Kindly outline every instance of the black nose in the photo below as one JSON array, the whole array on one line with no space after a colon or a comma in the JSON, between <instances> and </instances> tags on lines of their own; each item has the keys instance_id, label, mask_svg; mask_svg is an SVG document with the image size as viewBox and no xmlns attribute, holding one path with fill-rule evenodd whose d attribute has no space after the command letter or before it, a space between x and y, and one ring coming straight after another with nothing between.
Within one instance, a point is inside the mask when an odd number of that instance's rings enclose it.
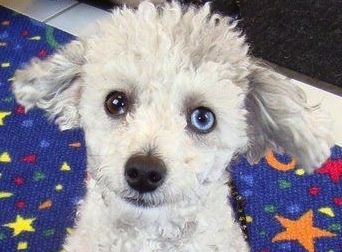
<instances>
[{"instance_id":1,"label":"black nose","mask_svg":"<svg viewBox=\"0 0 342 252\"><path fill-rule=\"evenodd\" d=\"M127 160L125 167L125 178L130 187L139 192L142 193L150 192L156 190L163 182L165 178L166 174L166 169L165 165L162 160L157 157L150 155L134 155Z\"/></svg>"}]
</instances>

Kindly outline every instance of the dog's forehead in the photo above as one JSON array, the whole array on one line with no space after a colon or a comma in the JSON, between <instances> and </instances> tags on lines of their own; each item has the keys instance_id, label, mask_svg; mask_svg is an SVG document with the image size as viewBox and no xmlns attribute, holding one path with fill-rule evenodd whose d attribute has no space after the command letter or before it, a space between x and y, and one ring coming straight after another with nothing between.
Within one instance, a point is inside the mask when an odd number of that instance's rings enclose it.
<instances>
[{"instance_id":1,"label":"dog's forehead","mask_svg":"<svg viewBox=\"0 0 342 252\"><path fill-rule=\"evenodd\" d=\"M90 64L91 71L87 71L86 76L87 87L97 93L108 93L112 91L122 91L126 93L134 94L140 98L152 99L156 101L158 97L168 102L185 102L188 104L200 104L209 100L230 99L236 95L236 90L243 92L242 88L234 82L234 77L225 64L213 62L204 62L197 68L185 66L181 67L167 64L163 65L163 62L156 66L139 62L134 60L128 61L120 59L114 59L103 64L94 71L95 67Z\"/></svg>"},{"instance_id":2,"label":"dog's forehead","mask_svg":"<svg viewBox=\"0 0 342 252\"><path fill-rule=\"evenodd\" d=\"M162 11L158 11L151 5L146 4L144 8L133 11L128 9L115 12L111 20L100 25L98 33L87 41L87 49L86 58L95 68L101 65L113 70L118 75L124 75L125 71L130 73L126 77L137 75L143 78L153 79L152 75L159 76L164 79L185 71L201 71L210 65L210 67L225 65L226 71L230 72L232 80L240 78L246 72L250 61L247 55L248 48L243 37L235 28L236 23L230 23L227 19L221 18L220 22L210 16L209 8L204 8L199 11L192 10L184 11L180 6L176 5L171 8L166 8Z\"/></svg>"}]
</instances>

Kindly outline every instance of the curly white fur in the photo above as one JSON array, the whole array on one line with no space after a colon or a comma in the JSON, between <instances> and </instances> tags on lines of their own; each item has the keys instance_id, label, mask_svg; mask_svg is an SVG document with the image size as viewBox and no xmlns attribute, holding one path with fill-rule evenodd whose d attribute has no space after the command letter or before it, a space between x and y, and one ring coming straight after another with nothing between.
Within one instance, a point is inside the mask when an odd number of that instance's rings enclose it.
<instances>
[{"instance_id":1,"label":"curly white fur","mask_svg":"<svg viewBox=\"0 0 342 252\"><path fill-rule=\"evenodd\" d=\"M114 10L111 21L100 24L96 35L71 42L45 61L34 60L23 69L17 71L13 85L13 90L18 102L28 109L37 106L46 110L50 117L55 119L61 129L80 127L84 130L87 145L88 171L93 179L87 186L88 192L80 207L74 233L67 238L65 245L66 250L72 252L88 252L198 251L224 251L235 252L248 251L248 245L243 239L238 225L234 220L232 210L227 201L228 189L226 185L229 175L226 169L234 155L245 153L252 163L260 159L270 147L285 150L299 159L309 171L318 166L329 156L331 143L328 120L316 109L308 106L301 91L282 77L260 65L248 56L248 47L233 21L218 15L210 15L208 4L199 9L185 8L174 2L158 8L145 1L135 11L126 8ZM129 187L124 177L124 166L129 157L137 153L147 154L153 150L167 166L167 176L164 183L155 191L141 195ZM217 122L214 130L206 134L199 134L188 128L188 110L201 106L209 107L215 113ZM109 116L104 107L106 96L114 90L126 93L131 99L131 108L125 117L115 118ZM150 207L137 206L125 201L125 197L140 198L149 203Z\"/></svg>"}]
</instances>

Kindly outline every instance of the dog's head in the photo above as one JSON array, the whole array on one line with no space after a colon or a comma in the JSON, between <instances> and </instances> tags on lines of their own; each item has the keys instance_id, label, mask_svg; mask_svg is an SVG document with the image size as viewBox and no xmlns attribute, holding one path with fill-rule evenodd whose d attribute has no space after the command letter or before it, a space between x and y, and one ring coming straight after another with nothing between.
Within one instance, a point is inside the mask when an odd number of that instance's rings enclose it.
<instances>
[{"instance_id":1,"label":"dog's head","mask_svg":"<svg viewBox=\"0 0 342 252\"><path fill-rule=\"evenodd\" d=\"M111 21L101 24L97 34L84 40L73 41L45 61L34 60L23 69L17 71L13 88L17 100L28 109L35 106L45 109L62 129L81 127L85 132L88 156L88 170L103 188L128 202L141 206L157 206L183 200L189 201L201 187L221 178L233 156L244 152L251 162L255 162L270 148L281 148L295 156L309 169L320 165L329 154L330 138L323 117L315 110L307 106L303 94L286 80L273 72L259 66L248 55L248 48L241 33L235 29L236 23L217 15L210 15L208 4L198 10L189 7L185 12L179 4L173 3L158 9L149 3L142 3L137 10L115 10Z\"/></svg>"}]
</instances>

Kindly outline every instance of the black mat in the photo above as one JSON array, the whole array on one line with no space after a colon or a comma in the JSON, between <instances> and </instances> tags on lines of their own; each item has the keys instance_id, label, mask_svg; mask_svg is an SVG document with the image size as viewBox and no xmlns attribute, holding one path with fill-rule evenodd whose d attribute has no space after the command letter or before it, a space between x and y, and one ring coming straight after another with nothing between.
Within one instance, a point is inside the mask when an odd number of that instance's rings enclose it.
<instances>
[{"instance_id":1,"label":"black mat","mask_svg":"<svg viewBox=\"0 0 342 252\"><path fill-rule=\"evenodd\" d=\"M78 2L84 3L102 9L110 11L113 7L116 7L116 5L112 2L108 0L78 0Z\"/></svg>"},{"instance_id":2,"label":"black mat","mask_svg":"<svg viewBox=\"0 0 342 252\"><path fill-rule=\"evenodd\" d=\"M303 0L299 1L287 0L242 0L240 8L242 20L242 25L247 35L249 41L252 47L252 53L256 56L298 72L323 81L342 87L342 0Z\"/></svg>"}]
</instances>

